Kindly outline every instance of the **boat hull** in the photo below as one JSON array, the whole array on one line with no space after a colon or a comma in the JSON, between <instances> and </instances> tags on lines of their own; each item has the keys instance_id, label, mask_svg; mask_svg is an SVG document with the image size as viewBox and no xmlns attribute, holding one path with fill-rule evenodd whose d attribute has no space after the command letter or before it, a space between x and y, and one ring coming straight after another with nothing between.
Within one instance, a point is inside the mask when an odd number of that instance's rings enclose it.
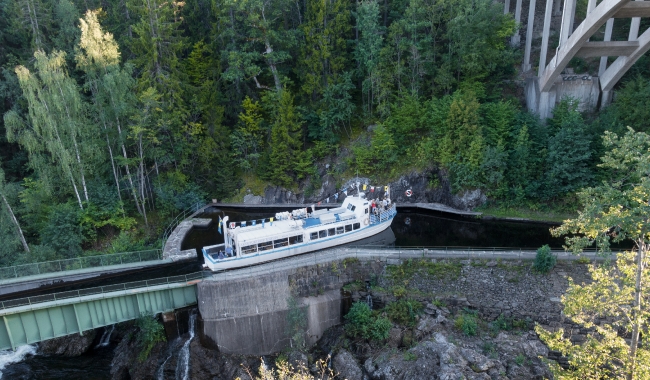
<instances>
[{"instance_id":1,"label":"boat hull","mask_svg":"<svg viewBox=\"0 0 650 380\"><path fill-rule=\"evenodd\" d=\"M249 266L302 254L330 248L341 245L352 243L359 240L370 237L382 232L391 226L394 217L390 217L389 219L377 224L372 224L368 226L352 232L332 237L289 246L285 248L264 252L258 252L240 257L218 260L213 259L209 254L203 253L206 267L213 271L218 271Z\"/></svg>"}]
</instances>

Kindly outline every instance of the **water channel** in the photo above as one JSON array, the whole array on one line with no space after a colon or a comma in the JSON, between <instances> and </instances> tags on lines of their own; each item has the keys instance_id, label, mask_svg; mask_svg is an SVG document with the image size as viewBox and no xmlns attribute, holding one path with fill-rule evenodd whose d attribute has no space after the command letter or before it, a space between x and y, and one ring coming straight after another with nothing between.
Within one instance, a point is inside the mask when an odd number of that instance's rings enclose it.
<instances>
[{"instance_id":1,"label":"water channel","mask_svg":"<svg viewBox=\"0 0 650 380\"><path fill-rule=\"evenodd\" d=\"M548 244L555 248L560 248L564 240L551 237L549 230L552 225L541 223L528 223L465 217L428 211L406 210L398 210L390 230L379 236L364 243L376 245L443 247L459 246L537 248L544 244ZM95 348L80 357L68 358L35 354L35 348L24 347L16 352L0 352L0 378L25 380L48 379L110 379L110 365L115 348L115 344ZM223 237L217 232L217 223L219 216L229 215L231 222L266 218L274 216L275 212L291 210L289 208L267 209L220 209L212 208L197 217L210 218L214 221L209 228L193 229L188 235L182 245L183 249L196 248L200 251L200 247L223 242ZM182 271L194 271L198 264L186 265ZM132 281L127 277L122 281ZM134 280L138 274L133 274Z\"/></svg>"}]
</instances>

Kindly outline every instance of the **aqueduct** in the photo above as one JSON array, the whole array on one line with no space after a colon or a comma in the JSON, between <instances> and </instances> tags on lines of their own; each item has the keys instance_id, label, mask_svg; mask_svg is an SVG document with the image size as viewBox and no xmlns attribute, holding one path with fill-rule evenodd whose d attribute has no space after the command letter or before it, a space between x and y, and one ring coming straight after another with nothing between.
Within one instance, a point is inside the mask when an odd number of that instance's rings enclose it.
<instances>
[{"instance_id":1,"label":"aqueduct","mask_svg":"<svg viewBox=\"0 0 650 380\"><path fill-rule=\"evenodd\" d=\"M531 63L531 50L534 37L534 28L536 0L530 0L528 12L523 69L529 75L526 79L526 99L529 110L538 114L543 119L550 117L555 104L565 95L580 99L582 109L604 107L611 103L613 87L630 68L650 47L650 28L639 35L639 31L642 17L650 17L650 1L610 0L588 0L586 14L580 24L575 28L577 0L546 0L541 37L540 56L536 76ZM597 77L588 74L572 75L564 72L573 57L601 57ZM612 41L612 33L615 19L622 19L629 23L629 35L626 41ZM554 16L560 18L558 47L554 51L554 55L548 62L551 25ZM521 22L522 0L517 0L514 17L517 22ZM589 41L605 25L602 41ZM520 39L518 30L511 39L512 45L518 45ZM510 0L505 0L504 13L509 13ZM617 57L615 61L608 65L608 57Z\"/></svg>"}]
</instances>

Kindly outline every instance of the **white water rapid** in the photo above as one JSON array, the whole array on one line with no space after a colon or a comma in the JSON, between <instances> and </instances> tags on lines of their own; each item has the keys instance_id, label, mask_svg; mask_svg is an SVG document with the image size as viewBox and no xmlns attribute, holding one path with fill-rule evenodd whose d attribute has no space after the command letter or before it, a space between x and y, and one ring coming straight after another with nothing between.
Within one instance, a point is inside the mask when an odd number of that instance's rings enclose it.
<instances>
[{"instance_id":1,"label":"white water rapid","mask_svg":"<svg viewBox=\"0 0 650 380\"><path fill-rule=\"evenodd\" d=\"M105 329L99 343L95 347L95 349L107 346L110 344L110 338L115 328L115 325L112 325L110 331L107 327Z\"/></svg>"},{"instance_id":2,"label":"white water rapid","mask_svg":"<svg viewBox=\"0 0 650 380\"><path fill-rule=\"evenodd\" d=\"M37 350L36 346L30 345L25 345L17 347L15 351L11 350L4 350L0 351L0 378L2 378L2 372L8 365L22 361L26 356L31 355L35 355Z\"/></svg>"},{"instance_id":3,"label":"white water rapid","mask_svg":"<svg viewBox=\"0 0 650 380\"><path fill-rule=\"evenodd\" d=\"M190 351L189 353L190 344L195 335L195 329L196 313L190 314L189 327L189 332L190 336L188 340L184 343L181 349L178 359L176 369L176 380L189 380L189 365Z\"/></svg>"}]
</instances>

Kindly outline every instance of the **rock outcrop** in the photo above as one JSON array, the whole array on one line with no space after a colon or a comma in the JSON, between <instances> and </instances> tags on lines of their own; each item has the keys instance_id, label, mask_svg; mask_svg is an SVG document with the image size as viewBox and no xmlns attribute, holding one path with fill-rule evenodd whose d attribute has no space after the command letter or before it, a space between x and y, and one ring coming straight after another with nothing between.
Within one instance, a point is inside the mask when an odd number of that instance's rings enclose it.
<instances>
[{"instance_id":1,"label":"rock outcrop","mask_svg":"<svg viewBox=\"0 0 650 380\"><path fill-rule=\"evenodd\" d=\"M318 188L314 188L314 182L303 182L300 192L296 193L278 186L270 186L266 188L263 195L247 194L244 198L244 204L272 204L315 203L323 201L328 198L330 202L335 202L334 194L345 189L351 189L356 187L358 182L360 186L365 184L371 186L390 186L392 201L400 203L438 203L458 209L465 210L470 210L485 203L487 198L481 189L467 190L460 194L453 194L446 172L441 169L434 169L422 172L413 172L402 176L394 182L380 184L365 177L355 177L337 187L337 182L333 176L329 174L325 168L321 168L319 174L320 182ZM374 194L378 196L384 196L383 187ZM344 199L344 195L339 194L338 203ZM411 195L407 196L407 189Z\"/></svg>"},{"instance_id":2,"label":"rock outcrop","mask_svg":"<svg viewBox=\"0 0 650 380\"><path fill-rule=\"evenodd\" d=\"M45 355L60 355L68 357L72 357L79 356L87 352L92 347L96 337L96 330L88 330L82 335L76 334L48 340L40 342L38 346L38 352Z\"/></svg>"}]
</instances>

